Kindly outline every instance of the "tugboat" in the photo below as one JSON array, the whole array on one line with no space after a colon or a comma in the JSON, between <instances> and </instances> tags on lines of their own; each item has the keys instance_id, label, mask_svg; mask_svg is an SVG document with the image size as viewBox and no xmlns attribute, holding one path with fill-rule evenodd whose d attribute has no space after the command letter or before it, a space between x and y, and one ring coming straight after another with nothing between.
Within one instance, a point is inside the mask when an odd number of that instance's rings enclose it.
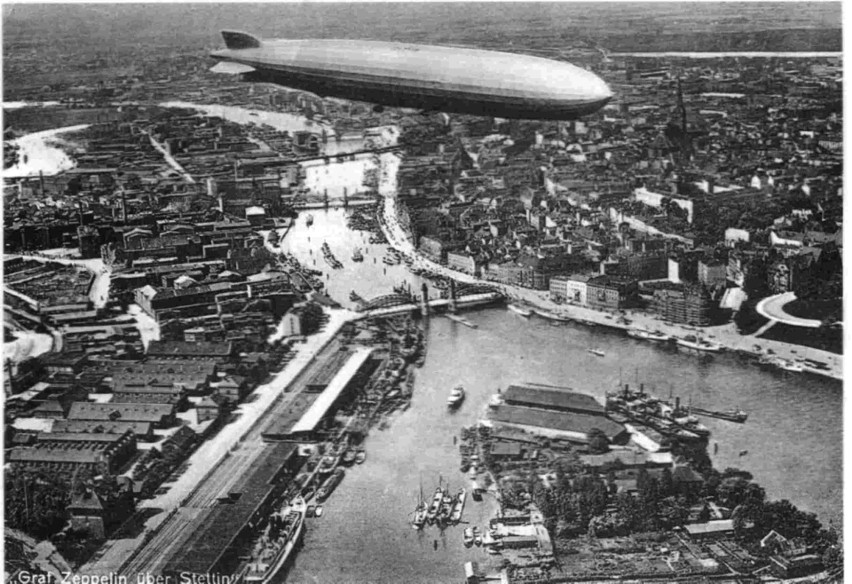
<instances>
[{"instance_id":1,"label":"tugboat","mask_svg":"<svg viewBox=\"0 0 852 584\"><path fill-rule=\"evenodd\" d=\"M287 561L302 536L304 529L304 521L307 511L307 505L301 497L297 497L288 505L270 517L269 523L264 532L256 542L245 572L244 582L254 584L266 584L271 581Z\"/></svg>"},{"instance_id":2,"label":"tugboat","mask_svg":"<svg viewBox=\"0 0 852 584\"><path fill-rule=\"evenodd\" d=\"M461 385L457 385L451 392L448 398L447 403L448 407L453 408L458 407L465 398L465 393L463 388Z\"/></svg>"}]
</instances>

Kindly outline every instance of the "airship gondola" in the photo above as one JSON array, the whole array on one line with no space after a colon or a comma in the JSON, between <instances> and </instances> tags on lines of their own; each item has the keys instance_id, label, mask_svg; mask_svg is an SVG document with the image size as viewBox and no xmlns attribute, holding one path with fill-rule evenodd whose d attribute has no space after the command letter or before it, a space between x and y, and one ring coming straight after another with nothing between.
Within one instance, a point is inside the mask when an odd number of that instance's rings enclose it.
<instances>
[{"instance_id":1,"label":"airship gondola","mask_svg":"<svg viewBox=\"0 0 852 584\"><path fill-rule=\"evenodd\" d=\"M604 81L593 73L571 64L535 56L477 49L375 41L345 40L261 40L245 32L222 31L227 49L212 52L210 56L221 62L212 71L241 74L247 81L272 83L317 94L322 97L333 97L369 102L377 105L507 118L566 120L574 119L597 111L612 98L612 93Z\"/></svg>"}]
</instances>

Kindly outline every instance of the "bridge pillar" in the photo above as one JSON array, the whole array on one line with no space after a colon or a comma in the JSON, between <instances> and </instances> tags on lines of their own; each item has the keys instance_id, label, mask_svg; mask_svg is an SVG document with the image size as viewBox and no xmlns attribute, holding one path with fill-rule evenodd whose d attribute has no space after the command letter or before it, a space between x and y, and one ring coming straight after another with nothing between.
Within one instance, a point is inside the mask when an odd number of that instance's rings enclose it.
<instances>
[{"instance_id":1,"label":"bridge pillar","mask_svg":"<svg viewBox=\"0 0 852 584\"><path fill-rule=\"evenodd\" d=\"M347 187L344 187L343 190L344 202L343 206L345 207L343 208L348 208L348 191Z\"/></svg>"},{"instance_id":2,"label":"bridge pillar","mask_svg":"<svg viewBox=\"0 0 852 584\"><path fill-rule=\"evenodd\" d=\"M422 292L421 297L421 314L424 318L429 316L429 306L428 289L426 284L424 283L421 289Z\"/></svg>"},{"instance_id":3,"label":"bridge pillar","mask_svg":"<svg viewBox=\"0 0 852 584\"><path fill-rule=\"evenodd\" d=\"M324 188L324 204L325 208L328 208L329 206L328 191L327 187L325 190Z\"/></svg>"},{"instance_id":4,"label":"bridge pillar","mask_svg":"<svg viewBox=\"0 0 852 584\"><path fill-rule=\"evenodd\" d=\"M450 312L455 313L457 312L457 306L456 289L455 280L450 279L450 287L449 308Z\"/></svg>"}]
</instances>

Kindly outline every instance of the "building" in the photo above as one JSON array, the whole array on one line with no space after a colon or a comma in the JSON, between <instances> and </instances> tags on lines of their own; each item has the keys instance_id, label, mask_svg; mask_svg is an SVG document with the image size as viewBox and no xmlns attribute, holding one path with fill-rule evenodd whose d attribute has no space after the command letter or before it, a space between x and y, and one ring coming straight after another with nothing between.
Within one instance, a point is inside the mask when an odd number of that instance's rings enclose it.
<instances>
[{"instance_id":1,"label":"building","mask_svg":"<svg viewBox=\"0 0 852 584\"><path fill-rule=\"evenodd\" d=\"M597 276L587 281L587 306L599 310L618 310L633 305L638 295L638 284L636 280L606 276Z\"/></svg>"},{"instance_id":2,"label":"building","mask_svg":"<svg viewBox=\"0 0 852 584\"><path fill-rule=\"evenodd\" d=\"M479 268L474 257L470 254L466 252L447 252L447 265L449 268L473 275L479 275Z\"/></svg>"},{"instance_id":3,"label":"building","mask_svg":"<svg viewBox=\"0 0 852 584\"><path fill-rule=\"evenodd\" d=\"M653 309L664 321L695 326L708 326L716 322L718 313L717 304L703 287L684 285L678 288L660 289L654 290L653 301Z\"/></svg>"},{"instance_id":4,"label":"building","mask_svg":"<svg viewBox=\"0 0 852 584\"><path fill-rule=\"evenodd\" d=\"M40 433L36 446L25 448L13 448L6 459L14 468L26 470L37 470L49 472L72 472L79 468L89 469L95 474L107 473L114 474L136 453L136 437L130 429L122 434L69 433L54 432Z\"/></svg>"},{"instance_id":5,"label":"building","mask_svg":"<svg viewBox=\"0 0 852 584\"><path fill-rule=\"evenodd\" d=\"M566 284L568 302L584 306L588 305L588 283L592 276L579 274L575 274L568 277Z\"/></svg>"},{"instance_id":6,"label":"building","mask_svg":"<svg viewBox=\"0 0 852 584\"><path fill-rule=\"evenodd\" d=\"M150 423L154 429L167 428L174 425L176 421L174 405L164 404L118 404L108 403L74 402L71 406L67 418L71 420L80 420L102 422L124 421Z\"/></svg>"},{"instance_id":7,"label":"building","mask_svg":"<svg viewBox=\"0 0 852 584\"><path fill-rule=\"evenodd\" d=\"M569 388L539 384L525 384L523 385L510 385L501 395L503 401L508 405L543 408L549 410L563 412L572 412L605 417L605 408L592 396L575 392Z\"/></svg>"},{"instance_id":8,"label":"building","mask_svg":"<svg viewBox=\"0 0 852 584\"><path fill-rule=\"evenodd\" d=\"M710 261L700 260L698 263L698 280L703 284L711 287L725 284L727 269L726 264L716 261Z\"/></svg>"}]
</instances>

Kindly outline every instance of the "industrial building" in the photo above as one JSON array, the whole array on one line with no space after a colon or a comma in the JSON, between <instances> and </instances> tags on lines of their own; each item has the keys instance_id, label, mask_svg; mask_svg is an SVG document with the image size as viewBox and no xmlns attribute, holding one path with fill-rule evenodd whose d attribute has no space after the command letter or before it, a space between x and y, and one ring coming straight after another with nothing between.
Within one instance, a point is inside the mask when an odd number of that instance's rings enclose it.
<instances>
[{"instance_id":1,"label":"industrial building","mask_svg":"<svg viewBox=\"0 0 852 584\"><path fill-rule=\"evenodd\" d=\"M569 388L539 384L511 385L501 396L503 403L492 408L489 414L490 421L499 425L520 429L535 434L582 443L588 442L590 432L594 429L600 429L611 442L625 442L628 435L624 427L606 417L604 407L591 396L574 392Z\"/></svg>"}]
</instances>

